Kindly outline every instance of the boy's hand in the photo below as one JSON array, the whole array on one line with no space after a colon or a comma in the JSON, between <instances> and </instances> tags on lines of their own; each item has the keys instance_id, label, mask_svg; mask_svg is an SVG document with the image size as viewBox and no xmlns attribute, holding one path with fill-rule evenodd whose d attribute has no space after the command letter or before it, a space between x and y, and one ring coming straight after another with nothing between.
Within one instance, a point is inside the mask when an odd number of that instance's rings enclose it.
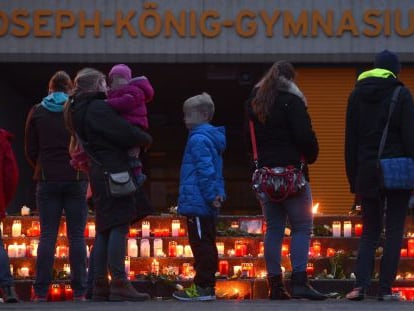
<instances>
[{"instance_id":1,"label":"boy's hand","mask_svg":"<svg viewBox=\"0 0 414 311\"><path fill-rule=\"evenodd\" d=\"M212 206L216 208L220 208L222 206L223 198L222 196L216 196L215 200L212 202Z\"/></svg>"}]
</instances>

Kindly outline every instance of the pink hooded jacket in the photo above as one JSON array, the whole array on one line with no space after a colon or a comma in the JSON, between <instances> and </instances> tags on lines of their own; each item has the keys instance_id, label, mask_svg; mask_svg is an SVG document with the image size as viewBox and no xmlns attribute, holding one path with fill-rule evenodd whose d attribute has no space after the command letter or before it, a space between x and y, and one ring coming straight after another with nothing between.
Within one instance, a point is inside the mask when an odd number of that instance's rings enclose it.
<instances>
[{"instance_id":1,"label":"pink hooded jacket","mask_svg":"<svg viewBox=\"0 0 414 311\"><path fill-rule=\"evenodd\" d=\"M132 79L124 86L109 91L107 101L112 108L119 112L121 116L134 125L137 125L144 129L148 129L147 107L145 106L153 99L154 91L149 81L145 76L141 76Z\"/></svg>"}]
</instances>

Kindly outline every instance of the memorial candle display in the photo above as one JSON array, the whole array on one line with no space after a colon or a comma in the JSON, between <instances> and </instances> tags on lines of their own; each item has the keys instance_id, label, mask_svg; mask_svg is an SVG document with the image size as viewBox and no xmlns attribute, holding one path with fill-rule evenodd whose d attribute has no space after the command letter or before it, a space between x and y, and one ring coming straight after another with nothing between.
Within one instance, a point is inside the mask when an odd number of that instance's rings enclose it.
<instances>
[{"instance_id":1,"label":"memorial candle display","mask_svg":"<svg viewBox=\"0 0 414 311\"><path fill-rule=\"evenodd\" d=\"M333 237L340 237L341 235L341 222L339 221L333 221L332 228L332 233Z\"/></svg>"},{"instance_id":2,"label":"memorial candle display","mask_svg":"<svg viewBox=\"0 0 414 311\"><path fill-rule=\"evenodd\" d=\"M150 222L148 221L143 221L141 225L142 238L143 237L149 237L150 235Z\"/></svg>"},{"instance_id":3,"label":"memorial candle display","mask_svg":"<svg viewBox=\"0 0 414 311\"><path fill-rule=\"evenodd\" d=\"M344 221L344 237L351 237L352 235L352 225L351 221Z\"/></svg>"},{"instance_id":4,"label":"memorial candle display","mask_svg":"<svg viewBox=\"0 0 414 311\"><path fill-rule=\"evenodd\" d=\"M172 238L173 237L177 237L179 236L180 226L180 220L172 220L171 229Z\"/></svg>"}]
</instances>

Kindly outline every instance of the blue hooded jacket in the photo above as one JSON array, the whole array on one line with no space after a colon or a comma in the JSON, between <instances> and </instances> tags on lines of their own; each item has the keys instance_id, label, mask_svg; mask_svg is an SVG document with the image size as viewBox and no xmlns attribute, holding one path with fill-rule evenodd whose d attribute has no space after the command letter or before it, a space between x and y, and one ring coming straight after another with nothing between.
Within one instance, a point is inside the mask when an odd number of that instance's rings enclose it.
<instances>
[{"instance_id":1,"label":"blue hooded jacket","mask_svg":"<svg viewBox=\"0 0 414 311\"><path fill-rule=\"evenodd\" d=\"M191 216L216 216L218 213L218 208L212 207L212 203L218 195L225 197L224 180L222 171L223 169L223 163L222 154L226 146L225 127L216 127L206 123L198 126L190 131L184 153L181 167L180 178L178 208L178 213L182 215Z\"/></svg>"}]
</instances>

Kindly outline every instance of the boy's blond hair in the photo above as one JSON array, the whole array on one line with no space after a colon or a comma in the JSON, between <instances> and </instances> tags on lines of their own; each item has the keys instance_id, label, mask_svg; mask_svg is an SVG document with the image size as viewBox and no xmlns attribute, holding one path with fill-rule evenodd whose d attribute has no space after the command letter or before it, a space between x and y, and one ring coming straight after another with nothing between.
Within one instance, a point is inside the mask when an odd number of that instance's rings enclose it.
<instances>
[{"instance_id":1,"label":"boy's blond hair","mask_svg":"<svg viewBox=\"0 0 414 311\"><path fill-rule=\"evenodd\" d=\"M185 101L183 107L184 109L191 108L195 108L200 111L208 113L208 120L211 121L214 115L215 108L214 103L211 97L208 93L204 92L203 93L189 98Z\"/></svg>"}]
</instances>

